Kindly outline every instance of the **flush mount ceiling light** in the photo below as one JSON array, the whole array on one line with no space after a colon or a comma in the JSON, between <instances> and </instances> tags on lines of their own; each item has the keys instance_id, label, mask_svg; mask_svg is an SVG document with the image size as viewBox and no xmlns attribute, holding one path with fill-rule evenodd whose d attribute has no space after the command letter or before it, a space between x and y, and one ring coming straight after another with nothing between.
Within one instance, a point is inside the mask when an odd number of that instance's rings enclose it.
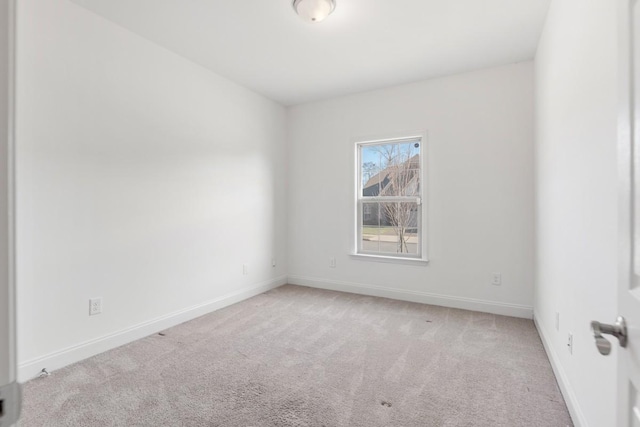
<instances>
[{"instance_id":1,"label":"flush mount ceiling light","mask_svg":"<svg viewBox=\"0 0 640 427\"><path fill-rule=\"evenodd\" d=\"M293 0L293 8L300 17L309 22L319 22L323 20L335 10L335 0Z\"/></svg>"}]
</instances>

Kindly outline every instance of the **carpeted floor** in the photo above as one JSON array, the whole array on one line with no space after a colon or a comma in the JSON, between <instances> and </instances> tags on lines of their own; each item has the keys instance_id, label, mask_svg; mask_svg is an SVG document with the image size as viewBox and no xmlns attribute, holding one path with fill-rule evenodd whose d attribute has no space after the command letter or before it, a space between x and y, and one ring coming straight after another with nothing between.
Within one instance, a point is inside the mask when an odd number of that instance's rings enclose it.
<instances>
[{"instance_id":1,"label":"carpeted floor","mask_svg":"<svg viewBox=\"0 0 640 427\"><path fill-rule=\"evenodd\" d=\"M358 426L419 426L562 427L573 425L532 321L494 315L294 286L285 286L165 331L54 372L50 377L31 381L25 385L22 427L43 426Z\"/></svg>"}]
</instances>

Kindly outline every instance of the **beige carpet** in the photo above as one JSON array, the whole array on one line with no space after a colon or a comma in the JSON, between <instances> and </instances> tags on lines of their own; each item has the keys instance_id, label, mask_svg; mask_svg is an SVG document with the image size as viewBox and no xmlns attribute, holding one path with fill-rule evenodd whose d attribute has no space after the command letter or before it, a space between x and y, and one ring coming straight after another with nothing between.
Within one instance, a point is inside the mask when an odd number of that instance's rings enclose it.
<instances>
[{"instance_id":1,"label":"beige carpet","mask_svg":"<svg viewBox=\"0 0 640 427\"><path fill-rule=\"evenodd\" d=\"M532 321L487 314L293 286L285 286L195 320L97 356L53 373L49 378L33 380L25 385L22 427L41 426L332 426L492 426L531 426L548 427L573 425Z\"/></svg>"}]
</instances>

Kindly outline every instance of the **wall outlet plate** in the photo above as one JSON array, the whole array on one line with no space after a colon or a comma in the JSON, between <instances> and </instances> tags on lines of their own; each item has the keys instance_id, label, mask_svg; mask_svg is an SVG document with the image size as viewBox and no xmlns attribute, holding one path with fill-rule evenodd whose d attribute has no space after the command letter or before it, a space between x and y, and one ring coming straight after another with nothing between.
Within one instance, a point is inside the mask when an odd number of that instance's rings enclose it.
<instances>
[{"instance_id":1,"label":"wall outlet plate","mask_svg":"<svg viewBox=\"0 0 640 427\"><path fill-rule=\"evenodd\" d=\"M500 273L492 273L492 285L499 286L501 286L502 282L502 274Z\"/></svg>"},{"instance_id":2,"label":"wall outlet plate","mask_svg":"<svg viewBox=\"0 0 640 427\"><path fill-rule=\"evenodd\" d=\"M249 273L249 268L248 264L244 263L246 264L243 264L243 275L248 275Z\"/></svg>"},{"instance_id":3,"label":"wall outlet plate","mask_svg":"<svg viewBox=\"0 0 640 427\"><path fill-rule=\"evenodd\" d=\"M91 298L89 301L89 314L90 316L100 314L102 313L102 297L97 297L99 298Z\"/></svg>"},{"instance_id":4,"label":"wall outlet plate","mask_svg":"<svg viewBox=\"0 0 640 427\"><path fill-rule=\"evenodd\" d=\"M329 267L332 268L336 268L336 259L335 257L331 257L329 260Z\"/></svg>"},{"instance_id":5,"label":"wall outlet plate","mask_svg":"<svg viewBox=\"0 0 640 427\"><path fill-rule=\"evenodd\" d=\"M570 332L568 333L567 346L570 354L573 354L573 334Z\"/></svg>"},{"instance_id":6,"label":"wall outlet plate","mask_svg":"<svg viewBox=\"0 0 640 427\"><path fill-rule=\"evenodd\" d=\"M555 327L556 331L559 331L560 325L560 314L561 313L557 312L555 314Z\"/></svg>"}]
</instances>

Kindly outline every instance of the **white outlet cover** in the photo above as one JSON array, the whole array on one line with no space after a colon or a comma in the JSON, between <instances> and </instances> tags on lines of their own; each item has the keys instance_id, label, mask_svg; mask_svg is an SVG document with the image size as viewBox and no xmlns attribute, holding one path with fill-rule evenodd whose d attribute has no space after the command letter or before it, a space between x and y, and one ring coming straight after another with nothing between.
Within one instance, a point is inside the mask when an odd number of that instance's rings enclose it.
<instances>
[{"instance_id":1,"label":"white outlet cover","mask_svg":"<svg viewBox=\"0 0 640 427\"><path fill-rule=\"evenodd\" d=\"M502 274L500 273L493 273L492 276L492 284L496 286L500 286L502 283Z\"/></svg>"},{"instance_id":2,"label":"white outlet cover","mask_svg":"<svg viewBox=\"0 0 640 427\"><path fill-rule=\"evenodd\" d=\"M93 298L89 300L90 309L89 311L89 315L96 315L102 313L102 298L100 297L98 298Z\"/></svg>"}]
</instances>

